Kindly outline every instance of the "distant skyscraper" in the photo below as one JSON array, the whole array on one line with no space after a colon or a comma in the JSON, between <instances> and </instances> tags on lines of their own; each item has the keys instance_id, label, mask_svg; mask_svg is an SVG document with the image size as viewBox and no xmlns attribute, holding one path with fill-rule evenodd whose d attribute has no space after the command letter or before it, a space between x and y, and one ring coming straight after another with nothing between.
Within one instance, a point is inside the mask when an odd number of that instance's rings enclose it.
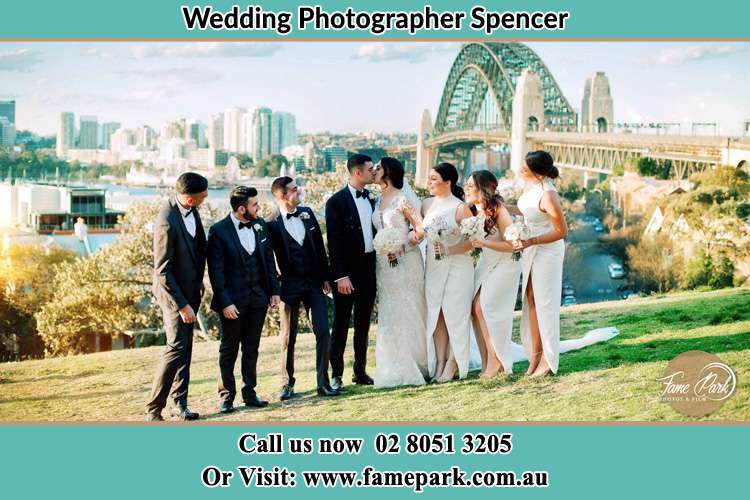
<instances>
[{"instance_id":1,"label":"distant skyscraper","mask_svg":"<svg viewBox=\"0 0 750 500\"><path fill-rule=\"evenodd\" d=\"M224 113L218 113L216 114L212 114L209 120L208 129L208 147L214 149L224 149Z\"/></svg>"},{"instance_id":2,"label":"distant skyscraper","mask_svg":"<svg viewBox=\"0 0 750 500\"><path fill-rule=\"evenodd\" d=\"M247 151L244 131L243 120L244 116L247 112L246 108L235 107L227 109L224 113L223 144L226 151L237 153L244 153Z\"/></svg>"},{"instance_id":3,"label":"distant skyscraper","mask_svg":"<svg viewBox=\"0 0 750 500\"><path fill-rule=\"evenodd\" d=\"M16 123L15 118L16 104L15 100L0 100L0 117L5 117L9 123L15 126Z\"/></svg>"},{"instance_id":4,"label":"distant skyscraper","mask_svg":"<svg viewBox=\"0 0 750 500\"><path fill-rule=\"evenodd\" d=\"M194 140L198 148L207 148L206 137L206 127L203 123L196 119L192 119L186 121L186 134L185 139L190 141L190 139Z\"/></svg>"},{"instance_id":5,"label":"distant skyscraper","mask_svg":"<svg viewBox=\"0 0 750 500\"><path fill-rule=\"evenodd\" d=\"M325 166L328 171L335 171L337 163L346 163L348 156L346 149L340 146L332 145L327 146L323 149L323 153L325 161Z\"/></svg>"},{"instance_id":6,"label":"distant skyscraper","mask_svg":"<svg viewBox=\"0 0 750 500\"><path fill-rule=\"evenodd\" d=\"M271 154L271 139L272 111L268 108L262 107L255 110L252 122L253 138L252 153L253 161L256 163L263 159Z\"/></svg>"},{"instance_id":7,"label":"distant skyscraper","mask_svg":"<svg viewBox=\"0 0 750 500\"><path fill-rule=\"evenodd\" d=\"M165 141L171 139L185 139L186 135L186 130L185 132L186 125L184 120L168 121L162 126L160 135L160 139Z\"/></svg>"},{"instance_id":8,"label":"distant skyscraper","mask_svg":"<svg viewBox=\"0 0 750 500\"><path fill-rule=\"evenodd\" d=\"M0 116L0 147L10 147L14 146L16 133L14 124L9 121L5 116Z\"/></svg>"},{"instance_id":9,"label":"distant skyscraper","mask_svg":"<svg viewBox=\"0 0 750 500\"><path fill-rule=\"evenodd\" d=\"M145 125L138 128L136 132L136 147L141 150L151 150L155 149L156 145L156 131L149 126Z\"/></svg>"},{"instance_id":10,"label":"distant skyscraper","mask_svg":"<svg viewBox=\"0 0 750 500\"><path fill-rule=\"evenodd\" d=\"M75 147L75 117L73 113L69 112L62 112L59 117L56 144L56 153L58 157L63 158L67 157L68 150Z\"/></svg>"},{"instance_id":11,"label":"distant skyscraper","mask_svg":"<svg viewBox=\"0 0 750 500\"><path fill-rule=\"evenodd\" d=\"M96 116L80 116L78 149L97 149L98 143L98 124Z\"/></svg>"},{"instance_id":12,"label":"distant skyscraper","mask_svg":"<svg viewBox=\"0 0 750 500\"><path fill-rule=\"evenodd\" d=\"M296 144L297 140L296 125L295 115L287 112L275 112L272 114L271 127L271 154L279 154L287 147Z\"/></svg>"},{"instance_id":13,"label":"distant skyscraper","mask_svg":"<svg viewBox=\"0 0 750 500\"><path fill-rule=\"evenodd\" d=\"M113 133L121 127L121 124L117 122L108 122L102 124L101 128L102 132L102 140L100 144L100 149L110 149L111 145L111 137Z\"/></svg>"}]
</instances>

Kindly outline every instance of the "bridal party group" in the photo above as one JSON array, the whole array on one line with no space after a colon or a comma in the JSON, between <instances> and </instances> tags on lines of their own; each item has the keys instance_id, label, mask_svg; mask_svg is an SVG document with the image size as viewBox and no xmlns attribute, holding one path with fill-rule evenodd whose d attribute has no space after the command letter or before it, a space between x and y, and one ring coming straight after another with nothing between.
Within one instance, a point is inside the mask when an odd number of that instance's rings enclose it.
<instances>
[{"instance_id":1,"label":"bridal party group","mask_svg":"<svg viewBox=\"0 0 750 500\"><path fill-rule=\"evenodd\" d=\"M206 267L212 291L211 306L222 322L218 358L219 412L231 413L238 393L234 373L238 355L242 377L241 398L245 406L261 408L269 404L256 393L259 344L268 309L280 309L280 401L295 398L295 350L300 310L306 311L315 337L315 375L318 397L336 397L344 392L345 351L351 328L353 355L351 383L381 387L442 383L466 376L471 368L481 368L480 378L487 379L512 372L515 359L528 358L527 376L540 377L557 373L560 345L560 300L567 229L561 203L552 181L560 175L549 152L528 152L517 175L523 186L516 205L509 205L498 192L498 179L487 170L472 172L460 186L458 170L450 163L435 164L428 176L429 197L420 199L405 179L403 164L395 158L384 157L375 165L367 155L356 154L347 159L348 183L328 199L325 209L325 236L313 210L302 205L303 187L290 177L274 179L271 189L277 209L273 217L261 218L258 189L242 185L230 192L230 212L205 231L197 208L208 197L208 181L197 173L184 173L177 179L175 193L164 202L154 224L154 295L162 311L167 344L159 362L146 409L147 420L163 420L162 411L169 404L173 418L196 420L199 415L187 407L194 324L205 291L204 278ZM366 369L372 314L377 300L377 324L373 378ZM520 286L522 309L520 327L521 349L512 342L513 317ZM333 319L329 325L328 298L333 299Z\"/></svg>"}]
</instances>

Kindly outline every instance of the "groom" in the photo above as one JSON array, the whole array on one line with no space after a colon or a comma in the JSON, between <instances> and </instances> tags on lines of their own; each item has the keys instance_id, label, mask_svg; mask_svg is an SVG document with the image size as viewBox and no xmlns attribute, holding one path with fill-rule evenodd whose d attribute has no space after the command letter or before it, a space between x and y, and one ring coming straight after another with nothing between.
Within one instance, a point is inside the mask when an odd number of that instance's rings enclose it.
<instances>
[{"instance_id":1,"label":"groom","mask_svg":"<svg viewBox=\"0 0 750 500\"><path fill-rule=\"evenodd\" d=\"M332 380L331 385L334 390L341 390L344 365L343 357L347 339L349 324L354 308L354 351L353 380L354 384L373 385L373 380L366 372L366 363L369 327L376 293L375 265L376 259L373 243L375 230L372 224L374 202L365 186L373 182L372 160L368 155L356 154L347 160L350 181L347 186L333 195L326 204L326 217L329 251L333 278L334 314L330 353L330 360L332 368Z\"/></svg>"}]
</instances>

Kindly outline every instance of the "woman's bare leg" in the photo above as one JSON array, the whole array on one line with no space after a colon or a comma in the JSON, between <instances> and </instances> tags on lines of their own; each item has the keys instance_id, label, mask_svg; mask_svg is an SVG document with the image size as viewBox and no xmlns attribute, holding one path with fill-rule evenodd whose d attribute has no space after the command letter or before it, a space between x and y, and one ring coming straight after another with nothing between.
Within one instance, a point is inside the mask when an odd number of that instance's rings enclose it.
<instances>
[{"instance_id":1,"label":"woman's bare leg","mask_svg":"<svg viewBox=\"0 0 750 500\"><path fill-rule=\"evenodd\" d=\"M528 278L528 282L526 290L526 294L527 304L529 308L529 317L532 351L529 361L529 366L526 374L530 375L534 373L540 363L540 359L543 355L543 350L540 333L533 290L531 272Z\"/></svg>"},{"instance_id":2,"label":"woman's bare leg","mask_svg":"<svg viewBox=\"0 0 750 500\"><path fill-rule=\"evenodd\" d=\"M490 337L488 327L482 311L480 298L481 288L475 298L472 308L472 319L474 326L475 333L482 357L483 369L480 378L487 379L494 377L504 368L498 357L495 350Z\"/></svg>"},{"instance_id":3,"label":"woman's bare leg","mask_svg":"<svg viewBox=\"0 0 750 500\"><path fill-rule=\"evenodd\" d=\"M433 336L435 347L437 364L434 378L436 379L440 377L445 367L448 356L448 351L449 343L448 332L442 310L440 310L438 321Z\"/></svg>"},{"instance_id":4,"label":"woman's bare leg","mask_svg":"<svg viewBox=\"0 0 750 500\"><path fill-rule=\"evenodd\" d=\"M439 377L436 380L437 383L443 383L448 382L453 380L458 370L458 367L455 359L455 355L449 347L449 358L446 363L443 371Z\"/></svg>"}]
</instances>

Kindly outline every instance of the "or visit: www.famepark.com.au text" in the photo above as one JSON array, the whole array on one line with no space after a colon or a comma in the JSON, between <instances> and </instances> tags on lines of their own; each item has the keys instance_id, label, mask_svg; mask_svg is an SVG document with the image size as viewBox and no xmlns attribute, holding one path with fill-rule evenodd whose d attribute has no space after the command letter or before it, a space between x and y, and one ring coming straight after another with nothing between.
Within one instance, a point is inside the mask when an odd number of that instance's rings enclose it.
<instances>
[{"instance_id":1,"label":"or visit: www.famepark.com.au text","mask_svg":"<svg viewBox=\"0 0 750 500\"><path fill-rule=\"evenodd\" d=\"M544 488L549 487L549 475L547 471L526 471L519 473L512 471L479 471L468 472L455 465L448 470L439 470L423 471L419 470L393 471L378 470L371 466L366 466L360 471L304 471L300 473L303 486L311 488L332 488L336 487L357 488L410 488L417 493L427 488L462 487L471 488L477 487ZM298 474L285 468L274 467L273 473L258 466L238 468L244 487L296 487Z\"/></svg>"}]
</instances>

